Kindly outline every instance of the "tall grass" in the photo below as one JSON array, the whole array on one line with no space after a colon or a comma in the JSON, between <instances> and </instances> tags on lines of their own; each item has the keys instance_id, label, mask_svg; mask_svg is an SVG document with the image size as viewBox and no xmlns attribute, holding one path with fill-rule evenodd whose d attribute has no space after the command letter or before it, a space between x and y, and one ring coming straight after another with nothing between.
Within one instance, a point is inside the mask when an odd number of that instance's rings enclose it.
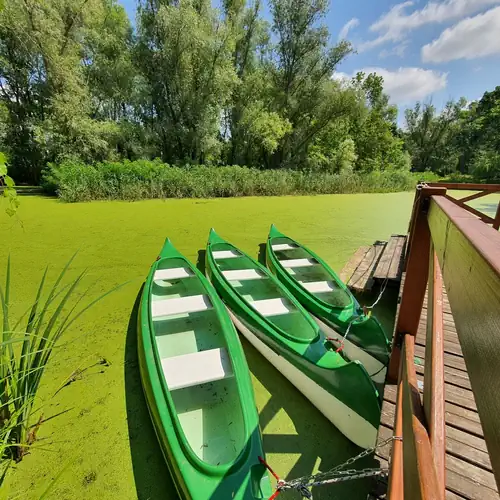
<instances>
[{"instance_id":1,"label":"tall grass","mask_svg":"<svg viewBox=\"0 0 500 500\"><path fill-rule=\"evenodd\" d=\"M43 422L42 416L33 423L33 405L45 370L53 351L61 337L81 315L96 303L114 290L110 290L84 306L79 306L89 293L89 289L79 292L86 271L81 272L77 277L64 283L68 270L75 257L74 255L62 269L52 286L46 286L48 266L42 276L34 302L28 311L13 324L11 320L10 309L11 271L10 256L7 263L5 288L0 285L0 303L2 314L0 352L0 486L11 463L20 461L34 443L38 429ZM75 297L78 290L79 298Z\"/></svg>"},{"instance_id":2,"label":"tall grass","mask_svg":"<svg viewBox=\"0 0 500 500\"><path fill-rule=\"evenodd\" d=\"M299 171L293 170L261 170L237 166L197 166L175 167L156 161L139 160L134 162L103 163L93 166L72 162L68 162L58 165L51 164L45 173L43 185L48 192L58 195L63 201L70 202L117 199L124 200L135 200L151 198L201 198L311 194L356 193L365 192L394 192L414 189L416 178L407 171L390 171L361 174L349 172L338 174Z\"/></svg>"}]
</instances>

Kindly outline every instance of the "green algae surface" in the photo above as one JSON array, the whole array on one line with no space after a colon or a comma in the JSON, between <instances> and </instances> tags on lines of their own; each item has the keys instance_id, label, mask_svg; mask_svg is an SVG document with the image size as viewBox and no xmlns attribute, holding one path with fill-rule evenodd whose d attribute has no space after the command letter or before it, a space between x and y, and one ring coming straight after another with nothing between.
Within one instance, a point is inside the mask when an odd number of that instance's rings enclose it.
<instances>
[{"instance_id":1,"label":"green algae surface","mask_svg":"<svg viewBox=\"0 0 500 500\"><path fill-rule=\"evenodd\" d=\"M168 235L182 253L197 263L211 227L240 248L256 256L272 222L285 232L313 249L338 271L358 247L406 231L413 198L411 193L293 197L123 202L100 202L68 205L49 198L22 196L17 221L0 213L2 244L0 250L0 280L4 282L6 258L10 251L12 262L12 313L15 318L31 305L45 265L50 263L52 280L76 250L78 254L71 268L72 276L88 268L87 284L93 284L88 300L119 284L128 282L125 286L92 308L71 330L54 353L42 383L38 406L45 419L58 415L42 424L30 454L11 471L0 497L35 499L62 470L48 497L60 500L113 498L120 499L177 499L176 494L158 446L142 394L136 356L136 330L137 298L150 266ZM244 346L252 376L268 462L280 476L294 478L339 464L360 451L343 437L303 396L245 341ZM314 499L365 498L370 482L365 480L318 488L314 492ZM371 459L363 461L362 466L378 466L378 462ZM389 323L393 318L383 310L379 315ZM300 498L290 491L283 498Z\"/></svg>"}]
</instances>

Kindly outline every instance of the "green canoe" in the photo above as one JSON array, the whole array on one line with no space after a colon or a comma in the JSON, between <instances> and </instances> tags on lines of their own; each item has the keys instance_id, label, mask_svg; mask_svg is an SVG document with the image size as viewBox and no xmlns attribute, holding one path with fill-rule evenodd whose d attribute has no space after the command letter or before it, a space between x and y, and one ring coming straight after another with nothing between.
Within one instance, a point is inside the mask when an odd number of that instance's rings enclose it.
<instances>
[{"instance_id":1,"label":"green canoe","mask_svg":"<svg viewBox=\"0 0 500 500\"><path fill-rule=\"evenodd\" d=\"M374 381L378 383L384 383L390 352L390 344L381 325L373 315L366 315L353 295L332 269L316 254L296 241L279 232L272 224L266 246L266 260L269 268L279 280L313 316L324 332L331 338L336 339L335 346L343 345L343 350L349 359L355 359L361 361ZM342 340L350 322L352 322L347 338Z\"/></svg>"},{"instance_id":2,"label":"green canoe","mask_svg":"<svg viewBox=\"0 0 500 500\"><path fill-rule=\"evenodd\" d=\"M215 288L226 304L236 325L242 334L287 378L350 440L361 447L367 448L375 445L381 410L378 392L362 364L357 361L346 361L343 356L329 349L329 342L309 314L266 268L220 237L211 229L206 254L206 271Z\"/></svg>"},{"instance_id":3,"label":"green canoe","mask_svg":"<svg viewBox=\"0 0 500 500\"><path fill-rule=\"evenodd\" d=\"M138 352L141 377L147 403L159 442L181 499L237 499L241 500L266 499L273 493L266 469L259 462L259 456L264 457L255 401L248 368L238 336L223 304L208 281L167 239L158 259L152 266L144 286L138 323Z\"/></svg>"}]
</instances>

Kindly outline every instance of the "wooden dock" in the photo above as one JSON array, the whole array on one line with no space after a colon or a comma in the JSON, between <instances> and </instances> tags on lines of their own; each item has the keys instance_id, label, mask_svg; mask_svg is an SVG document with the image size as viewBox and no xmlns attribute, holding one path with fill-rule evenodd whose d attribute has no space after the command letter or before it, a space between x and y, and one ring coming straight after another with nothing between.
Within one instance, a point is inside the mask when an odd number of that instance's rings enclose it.
<instances>
[{"instance_id":1,"label":"wooden dock","mask_svg":"<svg viewBox=\"0 0 500 500\"><path fill-rule=\"evenodd\" d=\"M399 284L401 279L407 238L406 235L392 235L388 242L384 241L376 241L373 245L360 247L341 271L340 277L352 290L360 292L370 291L377 282L382 283L387 280L395 284Z\"/></svg>"},{"instance_id":2,"label":"wooden dock","mask_svg":"<svg viewBox=\"0 0 500 500\"><path fill-rule=\"evenodd\" d=\"M454 320L445 290L443 299L444 313L444 352L445 398L446 446L446 499L496 500L500 498L497 489L474 397L455 326ZM380 443L393 435L397 390L396 385L387 385L384 392L379 440ZM421 315L415 348L415 363L419 387L422 391L424 374L427 306L427 295ZM382 467L387 467L392 446L387 445L377 451L376 456ZM385 498L380 486L371 498Z\"/></svg>"}]
</instances>

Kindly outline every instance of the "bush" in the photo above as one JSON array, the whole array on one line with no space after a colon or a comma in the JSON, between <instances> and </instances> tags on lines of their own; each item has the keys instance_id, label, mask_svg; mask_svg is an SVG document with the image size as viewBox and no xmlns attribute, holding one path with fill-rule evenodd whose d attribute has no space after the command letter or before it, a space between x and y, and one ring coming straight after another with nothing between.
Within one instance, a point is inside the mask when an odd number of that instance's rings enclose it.
<instances>
[{"instance_id":1,"label":"bush","mask_svg":"<svg viewBox=\"0 0 500 500\"><path fill-rule=\"evenodd\" d=\"M91 166L72 161L57 165L50 164L43 176L43 187L47 192L58 195L63 201L70 202L113 199L134 200L153 198L200 198L310 194L322 194L372 192L389 192L411 190L416 185L415 177L407 171L396 171L376 172L360 175L349 170L338 174L310 172L291 170L261 170L237 166L196 166L176 167L156 161L137 160L139 161L109 162Z\"/></svg>"},{"instance_id":2,"label":"bush","mask_svg":"<svg viewBox=\"0 0 500 500\"><path fill-rule=\"evenodd\" d=\"M474 157L471 168L473 177L476 182L482 182L495 183L500 182L500 153L493 150L479 150Z\"/></svg>"}]
</instances>

